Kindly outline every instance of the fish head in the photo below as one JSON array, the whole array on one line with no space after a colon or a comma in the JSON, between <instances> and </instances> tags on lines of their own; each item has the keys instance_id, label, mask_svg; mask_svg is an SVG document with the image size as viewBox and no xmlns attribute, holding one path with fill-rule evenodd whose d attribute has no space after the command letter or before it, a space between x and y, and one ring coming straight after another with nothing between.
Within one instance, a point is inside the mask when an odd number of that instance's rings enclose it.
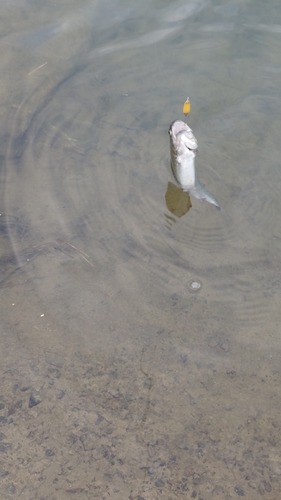
<instances>
[{"instance_id":1,"label":"fish head","mask_svg":"<svg viewBox=\"0 0 281 500\"><path fill-rule=\"evenodd\" d=\"M193 134L192 129L184 122L179 120L172 123L169 130L171 141L174 149L177 156L183 156L187 157L194 158L197 152L198 148L198 144L196 139Z\"/></svg>"}]
</instances>

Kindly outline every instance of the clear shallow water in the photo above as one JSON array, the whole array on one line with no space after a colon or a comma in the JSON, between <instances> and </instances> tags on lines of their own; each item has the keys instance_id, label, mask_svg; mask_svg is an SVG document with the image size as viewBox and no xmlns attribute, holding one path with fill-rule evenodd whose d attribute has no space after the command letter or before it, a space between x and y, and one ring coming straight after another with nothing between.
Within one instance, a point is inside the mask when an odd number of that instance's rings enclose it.
<instances>
[{"instance_id":1,"label":"clear shallow water","mask_svg":"<svg viewBox=\"0 0 281 500\"><path fill-rule=\"evenodd\" d=\"M280 193L280 89L280 36L277 4L203 2L84 2L37 5L10 3L2 14L1 145L1 207L2 398L1 403L3 495L19 495L23 498L65 499L71 495L80 498L217 498L278 498L281 485L281 467L279 443L280 414L280 276ZM165 200L168 183L173 181L169 168L169 124L181 116L182 105L187 95L191 98L191 113L187 120L200 144L197 165L200 178L222 205L222 212L191 198L192 208L180 219L169 212ZM202 285L196 292L191 286L194 280Z\"/></svg>"}]
</instances>

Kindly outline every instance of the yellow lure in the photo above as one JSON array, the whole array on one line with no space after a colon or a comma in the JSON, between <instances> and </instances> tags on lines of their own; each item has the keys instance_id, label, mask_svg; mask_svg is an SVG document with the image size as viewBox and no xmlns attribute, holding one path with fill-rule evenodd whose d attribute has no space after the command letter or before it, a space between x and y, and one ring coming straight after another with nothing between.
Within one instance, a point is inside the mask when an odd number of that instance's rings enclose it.
<instances>
[{"instance_id":1,"label":"yellow lure","mask_svg":"<svg viewBox=\"0 0 281 500\"><path fill-rule=\"evenodd\" d=\"M190 102L188 97L184 103L183 108L183 114L186 115L190 113Z\"/></svg>"}]
</instances>

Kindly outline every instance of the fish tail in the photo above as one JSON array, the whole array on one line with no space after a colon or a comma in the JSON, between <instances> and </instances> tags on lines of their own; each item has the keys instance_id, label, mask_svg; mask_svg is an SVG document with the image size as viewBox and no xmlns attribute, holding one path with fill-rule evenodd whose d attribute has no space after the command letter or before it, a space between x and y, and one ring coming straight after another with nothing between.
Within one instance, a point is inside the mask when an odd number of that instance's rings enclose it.
<instances>
[{"instance_id":1,"label":"fish tail","mask_svg":"<svg viewBox=\"0 0 281 500\"><path fill-rule=\"evenodd\" d=\"M214 205L215 205L218 210L222 210L218 202L214 196L207 190L205 186L198 181L196 185L190 192L193 196L201 201L206 201Z\"/></svg>"}]
</instances>

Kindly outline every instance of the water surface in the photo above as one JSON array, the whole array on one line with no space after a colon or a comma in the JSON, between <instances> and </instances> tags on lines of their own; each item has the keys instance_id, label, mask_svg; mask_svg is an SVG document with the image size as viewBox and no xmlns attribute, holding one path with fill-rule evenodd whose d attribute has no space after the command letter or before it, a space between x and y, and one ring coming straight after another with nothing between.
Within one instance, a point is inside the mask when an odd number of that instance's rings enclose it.
<instances>
[{"instance_id":1,"label":"water surface","mask_svg":"<svg viewBox=\"0 0 281 500\"><path fill-rule=\"evenodd\" d=\"M160 499L197 498L201 500L247 498L278 499L281 490L280 429L280 216L280 77L281 17L277 3L201 0L181 1L82 1L53 3L49 2L10 2L2 5L1 30L1 202L0 206L1 296L1 357L2 389L0 405L2 497L52 500L74 498ZM191 100L191 112L187 120L199 143L197 166L200 179L217 198L223 210L191 198L184 215L172 213L166 194L173 180L169 167L169 124L182 117L182 105L188 95Z\"/></svg>"}]
</instances>

